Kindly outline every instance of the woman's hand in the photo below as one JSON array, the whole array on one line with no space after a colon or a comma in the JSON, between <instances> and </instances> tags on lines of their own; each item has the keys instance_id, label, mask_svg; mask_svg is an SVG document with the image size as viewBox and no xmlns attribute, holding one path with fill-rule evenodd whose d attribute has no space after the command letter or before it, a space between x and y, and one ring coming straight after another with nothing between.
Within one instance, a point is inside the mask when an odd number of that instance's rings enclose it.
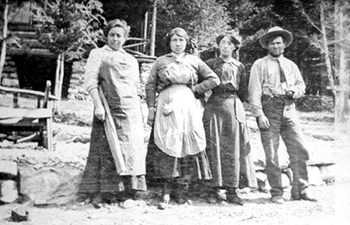
<instances>
[{"instance_id":1,"label":"woman's hand","mask_svg":"<svg viewBox=\"0 0 350 225\"><path fill-rule=\"evenodd\" d=\"M149 109L148 107L148 113L147 124L152 127L154 123L155 115L155 109L154 107L150 107Z\"/></svg>"},{"instance_id":2,"label":"woman's hand","mask_svg":"<svg viewBox=\"0 0 350 225\"><path fill-rule=\"evenodd\" d=\"M270 126L268 118L264 115L263 115L259 117L258 118L258 124L259 128L266 129L268 129Z\"/></svg>"},{"instance_id":3,"label":"woman's hand","mask_svg":"<svg viewBox=\"0 0 350 225\"><path fill-rule=\"evenodd\" d=\"M95 111L94 113L96 117L97 118L102 121L106 120L105 119L105 110L103 106L101 105L96 107L95 106Z\"/></svg>"}]
</instances>

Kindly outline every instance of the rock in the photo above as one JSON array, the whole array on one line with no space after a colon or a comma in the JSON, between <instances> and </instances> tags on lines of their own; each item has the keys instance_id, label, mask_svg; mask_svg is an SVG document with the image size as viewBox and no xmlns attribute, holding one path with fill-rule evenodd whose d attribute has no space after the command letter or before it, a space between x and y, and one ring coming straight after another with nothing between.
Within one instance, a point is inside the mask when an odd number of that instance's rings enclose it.
<instances>
[{"instance_id":1,"label":"rock","mask_svg":"<svg viewBox=\"0 0 350 225\"><path fill-rule=\"evenodd\" d=\"M0 179L2 176L2 174L6 176L15 177L16 177L18 173L18 169L17 164L16 162L4 160L0 160Z\"/></svg>"},{"instance_id":2,"label":"rock","mask_svg":"<svg viewBox=\"0 0 350 225\"><path fill-rule=\"evenodd\" d=\"M133 200L132 199L128 199L123 202L121 202L120 207L126 209L131 208L135 206L136 206L137 203Z\"/></svg>"},{"instance_id":3,"label":"rock","mask_svg":"<svg viewBox=\"0 0 350 225\"><path fill-rule=\"evenodd\" d=\"M256 174L257 179L258 183L258 187L259 191L267 193L271 188L267 179L267 175L264 173L260 171L257 171Z\"/></svg>"},{"instance_id":4,"label":"rock","mask_svg":"<svg viewBox=\"0 0 350 225\"><path fill-rule=\"evenodd\" d=\"M284 173L283 172L281 176L282 180L282 187L284 188L288 188L290 186L291 182L291 181L288 176L288 175Z\"/></svg>"},{"instance_id":5,"label":"rock","mask_svg":"<svg viewBox=\"0 0 350 225\"><path fill-rule=\"evenodd\" d=\"M336 169L335 165L327 165L323 166L320 166L319 168L321 176L322 181L324 181L326 183L333 183L335 180L335 173L336 175L335 169Z\"/></svg>"},{"instance_id":6,"label":"rock","mask_svg":"<svg viewBox=\"0 0 350 225\"><path fill-rule=\"evenodd\" d=\"M307 167L309 178L309 183L310 185L314 185L316 186L321 185L323 184L323 180L322 180L320 171L318 167L316 166L309 166Z\"/></svg>"},{"instance_id":7,"label":"rock","mask_svg":"<svg viewBox=\"0 0 350 225\"><path fill-rule=\"evenodd\" d=\"M38 205L45 204L64 204L70 202L74 200L78 191L78 186L80 182L82 175L82 171L79 169L73 168L69 166L53 168L54 167L44 167L39 170L35 170L32 166L24 166L20 168L21 178L20 176L21 184L21 188L20 193L26 195Z\"/></svg>"},{"instance_id":8,"label":"rock","mask_svg":"<svg viewBox=\"0 0 350 225\"><path fill-rule=\"evenodd\" d=\"M11 203L15 201L18 197L17 182L12 180L0 180L0 202L7 203Z\"/></svg>"},{"instance_id":9,"label":"rock","mask_svg":"<svg viewBox=\"0 0 350 225\"><path fill-rule=\"evenodd\" d=\"M30 201L16 208L11 211L11 220L15 222L29 221L29 210L33 207L34 203L33 201Z\"/></svg>"},{"instance_id":10,"label":"rock","mask_svg":"<svg viewBox=\"0 0 350 225\"><path fill-rule=\"evenodd\" d=\"M54 136L54 141L57 142L70 142L72 140L73 136L71 134L67 134L67 133L61 130Z\"/></svg>"}]
</instances>

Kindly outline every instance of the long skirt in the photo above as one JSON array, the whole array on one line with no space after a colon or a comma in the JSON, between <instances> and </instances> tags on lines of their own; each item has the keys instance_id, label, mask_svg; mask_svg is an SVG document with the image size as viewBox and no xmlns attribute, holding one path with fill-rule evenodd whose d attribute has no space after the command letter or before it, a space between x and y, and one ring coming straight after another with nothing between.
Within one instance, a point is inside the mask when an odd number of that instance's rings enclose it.
<instances>
[{"instance_id":1,"label":"long skirt","mask_svg":"<svg viewBox=\"0 0 350 225\"><path fill-rule=\"evenodd\" d=\"M154 142L153 130L152 130L149 141L147 157L146 158L147 172L147 176L149 180L178 178L184 182L188 182L202 180L208 180L212 177L209 163L208 158L204 150L200 153L193 155L189 155L185 157L181 158L173 157L168 155L158 148Z\"/></svg>"},{"instance_id":2,"label":"long skirt","mask_svg":"<svg viewBox=\"0 0 350 225\"><path fill-rule=\"evenodd\" d=\"M147 186L146 185L145 175L143 174L135 176L119 176L117 173L114 161L106 136L103 123L94 116L93 122L91 136L89 153L86 165L80 185L79 190L80 193L111 193L120 192L126 190L146 190Z\"/></svg>"},{"instance_id":3,"label":"long skirt","mask_svg":"<svg viewBox=\"0 0 350 225\"><path fill-rule=\"evenodd\" d=\"M212 183L213 186L227 188L257 187L257 182L255 174L255 169L251 155L248 133L248 128L245 119L245 114L243 106L240 100L234 95L228 98L213 96L209 99L205 110L203 119L206 133L207 143L206 151L208 155L213 176Z\"/></svg>"},{"instance_id":4,"label":"long skirt","mask_svg":"<svg viewBox=\"0 0 350 225\"><path fill-rule=\"evenodd\" d=\"M205 152L205 133L202 120L203 112L203 107L198 99L195 98L193 92L185 85L173 85L162 91L159 95L157 104L157 108L154 127L151 134L147 158L148 169L150 173L149 176L153 178L166 178L164 179L178 178L186 180L210 179L211 175L208 158Z\"/></svg>"}]
</instances>

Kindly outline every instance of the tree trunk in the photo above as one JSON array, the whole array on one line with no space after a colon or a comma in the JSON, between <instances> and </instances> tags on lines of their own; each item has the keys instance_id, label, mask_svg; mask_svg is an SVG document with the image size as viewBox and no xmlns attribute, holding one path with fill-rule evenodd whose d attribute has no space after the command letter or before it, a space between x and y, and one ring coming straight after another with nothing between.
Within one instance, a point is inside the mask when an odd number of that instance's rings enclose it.
<instances>
[{"instance_id":1,"label":"tree trunk","mask_svg":"<svg viewBox=\"0 0 350 225\"><path fill-rule=\"evenodd\" d=\"M151 40L150 47L150 55L153 56L155 55L155 43L156 31L156 27L157 11L157 6L158 0L154 0L153 8L152 21L151 39L150 42Z\"/></svg>"},{"instance_id":2,"label":"tree trunk","mask_svg":"<svg viewBox=\"0 0 350 225\"><path fill-rule=\"evenodd\" d=\"M56 69L55 84L55 91L54 89L55 95L58 100L55 102L54 107L55 112L60 112L60 106L62 91L63 82L64 72L64 53L62 52L58 54L57 61Z\"/></svg>"},{"instance_id":3,"label":"tree trunk","mask_svg":"<svg viewBox=\"0 0 350 225\"><path fill-rule=\"evenodd\" d=\"M349 78L350 68L349 62L350 52L349 41L347 36L349 27L345 25L350 21L350 17L346 12L349 7L350 7L348 2L341 0L337 0L335 4L335 30L336 40L339 40L336 45L336 53L335 62L338 79L339 83L335 89L336 93L335 110L335 128L338 134L340 134L336 136L343 136L348 139L350 135L350 105L349 101L350 83L350 76Z\"/></svg>"},{"instance_id":4,"label":"tree trunk","mask_svg":"<svg viewBox=\"0 0 350 225\"><path fill-rule=\"evenodd\" d=\"M6 56L6 47L7 43L6 43L8 28L8 11L9 9L8 0L6 0L5 4L4 15L4 21L3 34L3 38L1 50L0 63L0 86L1 84L2 78L2 74L5 62Z\"/></svg>"},{"instance_id":5,"label":"tree trunk","mask_svg":"<svg viewBox=\"0 0 350 225\"><path fill-rule=\"evenodd\" d=\"M335 94L334 89L334 79L332 73L332 69L331 65L330 56L328 45L327 35L326 26L324 1L320 1L320 16L321 24L322 38L322 42L324 50L324 55L326 66L328 82L329 82L329 89L332 90L333 96L333 104L334 102L334 98Z\"/></svg>"}]
</instances>

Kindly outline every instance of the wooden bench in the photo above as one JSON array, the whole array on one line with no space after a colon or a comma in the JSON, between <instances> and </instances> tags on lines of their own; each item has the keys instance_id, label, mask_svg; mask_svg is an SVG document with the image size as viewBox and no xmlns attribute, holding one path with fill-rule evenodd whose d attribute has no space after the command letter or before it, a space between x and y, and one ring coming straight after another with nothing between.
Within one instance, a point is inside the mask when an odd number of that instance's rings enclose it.
<instances>
[{"instance_id":1,"label":"wooden bench","mask_svg":"<svg viewBox=\"0 0 350 225\"><path fill-rule=\"evenodd\" d=\"M47 80L44 92L0 86L0 93L11 94L13 95L13 99L12 106L0 106L0 132L5 133L12 132L12 137L15 143L31 140L39 136L38 145L46 148L52 152L53 148L52 136L53 137L52 131L53 109L50 103L50 100L59 100L50 94L51 86L51 82ZM33 96L36 97L37 101L36 105L31 108L23 108L18 104L19 97L33 98ZM35 132L30 135L22 138L18 138L18 131L30 131Z\"/></svg>"}]
</instances>

